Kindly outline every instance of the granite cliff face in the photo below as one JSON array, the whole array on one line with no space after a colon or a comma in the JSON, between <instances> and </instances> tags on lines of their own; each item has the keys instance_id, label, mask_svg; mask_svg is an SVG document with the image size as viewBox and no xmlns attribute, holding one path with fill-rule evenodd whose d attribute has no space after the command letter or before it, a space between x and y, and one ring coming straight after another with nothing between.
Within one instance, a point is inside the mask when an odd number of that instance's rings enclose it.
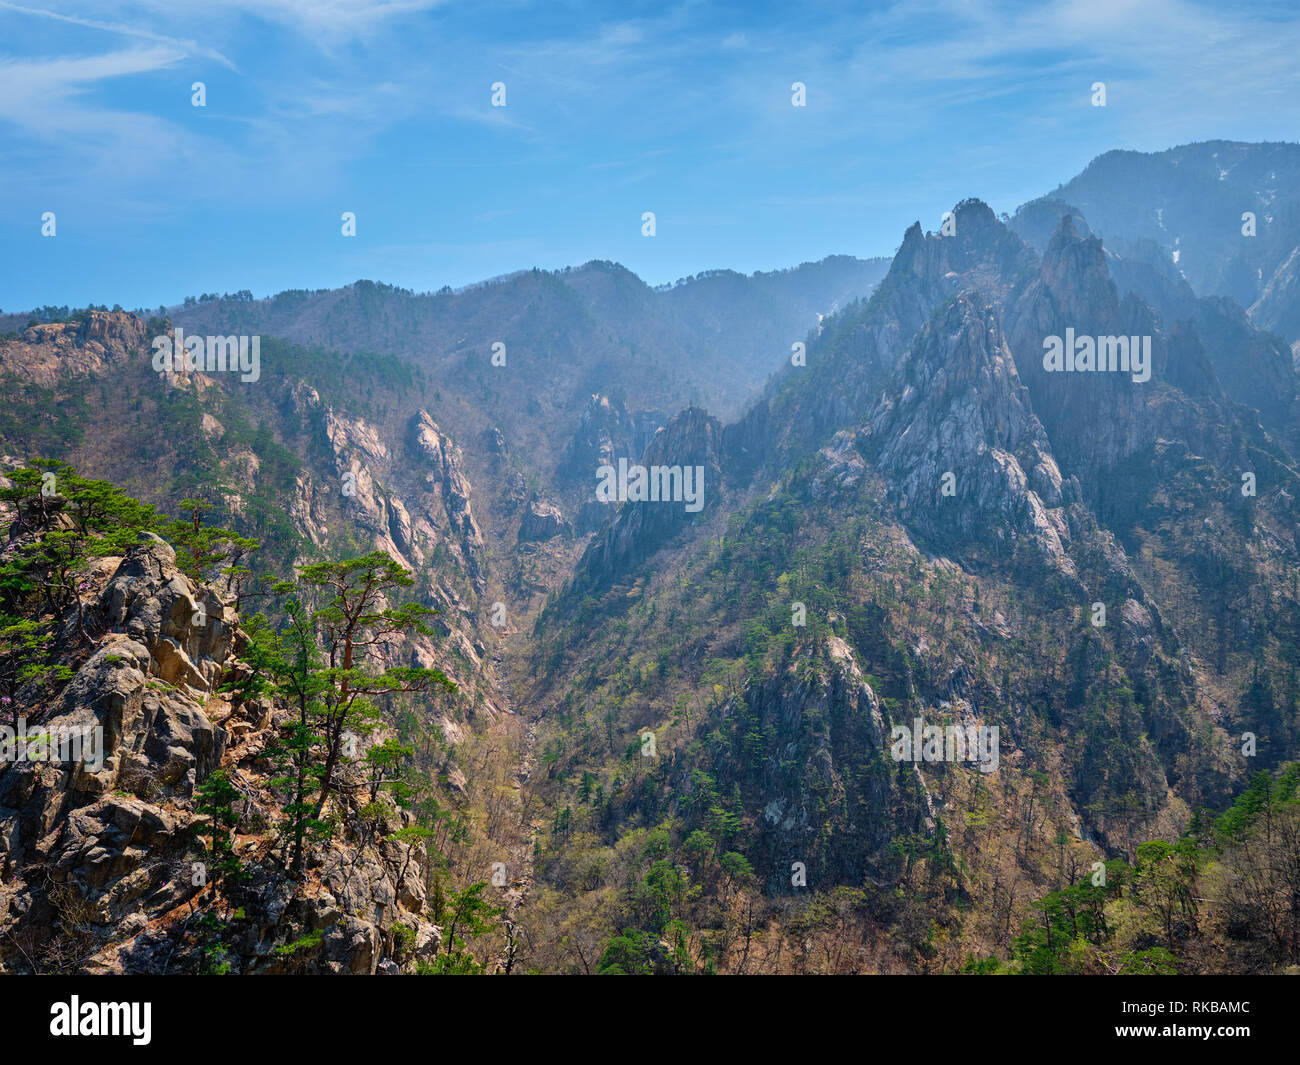
<instances>
[{"instance_id":1,"label":"granite cliff face","mask_svg":"<svg viewBox=\"0 0 1300 1065\"><path fill-rule=\"evenodd\" d=\"M1006 302L1038 264L1034 252L1001 224L986 205L977 200L966 200L954 206L950 235L925 234L917 222L909 227L883 281L868 299L823 322L808 347L805 366L787 365L739 421L727 427L728 469L745 475L764 467L770 476L844 426L858 423L874 403L883 384L908 351L916 335L937 308L963 290L976 290L993 302Z\"/></svg>"},{"instance_id":2,"label":"granite cliff face","mask_svg":"<svg viewBox=\"0 0 1300 1065\"><path fill-rule=\"evenodd\" d=\"M1078 575L1063 546L1071 534L1062 508L1075 500L1075 486L1062 478L1042 426L1034 416L994 312L977 292L957 297L922 329L891 387L887 388L858 436L859 445L890 486L902 519L933 543L1011 556L1019 539L1031 543L1045 563L1071 579Z\"/></svg>"},{"instance_id":3,"label":"granite cliff face","mask_svg":"<svg viewBox=\"0 0 1300 1065\"><path fill-rule=\"evenodd\" d=\"M406 440L395 440L374 425L323 404L313 389L303 387L294 398L304 418L318 417L321 425L320 445L329 462L322 470L300 474L292 516L305 537L318 547L328 547L340 506L354 532L410 569L422 568L438 545L448 552L457 569L468 575L474 587L481 591L485 580L482 533L474 517L471 501L472 488L462 469L460 451L423 409L412 415Z\"/></svg>"}]
</instances>

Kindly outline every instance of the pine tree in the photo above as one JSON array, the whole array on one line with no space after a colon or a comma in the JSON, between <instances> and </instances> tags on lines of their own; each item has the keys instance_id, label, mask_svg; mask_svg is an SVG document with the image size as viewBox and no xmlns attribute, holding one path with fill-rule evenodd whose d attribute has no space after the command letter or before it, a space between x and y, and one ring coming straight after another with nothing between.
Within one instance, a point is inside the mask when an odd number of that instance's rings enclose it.
<instances>
[{"instance_id":1,"label":"pine tree","mask_svg":"<svg viewBox=\"0 0 1300 1065\"><path fill-rule=\"evenodd\" d=\"M391 594L414 583L409 572L381 551L356 558L305 565L295 580L278 582L272 591L285 597L285 626L277 631L260 615L247 623L248 647L245 654L254 674L238 685L243 695L267 693L287 700L295 714L267 755L287 770L276 782L290 794L283 808L291 841L289 867L292 876L301 874L306 839L327 837L331 829L323 814L332 793L342 787L370 787L373 795L381 783L399 784L382 776L395 765L400 752L390 747L369 762L370 774L355 784L339 782L340 762L356 739L379 728L381 716L378 700L401 693L457 690L441 670L383 665L383 659L408 632L432 633L424 621L437 612L417 604L390 605Z\"/></svg>"}]
</instances>

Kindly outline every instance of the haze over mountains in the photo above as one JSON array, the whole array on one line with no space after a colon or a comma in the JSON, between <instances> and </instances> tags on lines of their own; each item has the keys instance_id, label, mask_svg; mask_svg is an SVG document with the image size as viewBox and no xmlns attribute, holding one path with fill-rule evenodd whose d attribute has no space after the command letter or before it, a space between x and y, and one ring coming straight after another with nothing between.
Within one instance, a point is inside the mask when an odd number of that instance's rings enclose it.
<instances>
[{"instance_id":1,"label":"haze over mountains","mask_svg":"<svg viewBox=\"0 0 1300 1065\"><path fill-rule=\"evenodd\" d=\"M386 706L385 730L412 749L404 765L426 791L419 803L337 796L335 833L311 850L304 881L276 872L275 786L263 755L287 721L275 699L220 690L247 648L227 583L178 570L165 545L142 541L97 563L74 605L41 614L67 687L31 678L9 694L38 715L96 715L164 789L141 785L124 754L96 776L0 769L0 836L7 883L0 962L23 971L23 944L51 923L68 970L163 971L166 958L197 969L214 949L180 919L198 895L175 886L168 866L187 859L205 774L226 763L248 799L231 828L251 879L226 885L218 956L235 971L412 971L462 950L491 972L1278 972L1300 964L1300 936L1285 907L1298 889L1294 759L1300 758L1300 447L1295 354L1300 341L1300 145L1205 142L1154 154L1111 152L1010 219L966 199L930 232L913 224L890 259L836 257L765 275L712 271L656 291L613 262L517 274L459 291L419 295L366 280L338 290L202 300L150 316L94 311L29 326L21 314L0 322L6 468L53 457L174 514L188 496L211 501L215 523L264 541L248 566L278 576L308 559L379 550L414 574L413 596L440 611L432 630L391 651L390 666L441 669L458 691ZM178 326L187 335L261 335L260 377L153 370L150 342ZM618 463L701 470L705 505L597 501L597 468ZM997 765L896 755L893 730L915 724L995 731ZM1149 372L1048 367L1051 337L1150 351ZM442 898L489 879L505 918L458 946ZM32 496L11 500L12 543L39 542L63 521ZM217 642L181 617L206 596L228 633ZM81 646L73 621L89 615L116 652ZM156 844L133 849L125 822L148 824Z\"/></svg>"},{"instance_id":2,"label":"haze over mountains","mask_svg":"<svg viewBox=\"0 0 1300 1065\"><path fill-rule=\"evenodd\" d=\"M1294 266L1293 236L1300 219L1300 193L1296 192L1300 169L1300 148L1290 143L1251 145L1213 140L1153 154L1117 151L1106 153L1044 199L1069 204L1089 220L1095 231L1119 253L1147 240L1167 253L1198 296L1227 295L1251 311L1258 325L1297 340L1294 323L1282 327L1278 314L1282 314L1279 272ZM1243 241L1243 214L1255 216L1256 236ZM1258 301L1272 289L1273 295L1261 306Z\"/></svg>"}]
</instances>

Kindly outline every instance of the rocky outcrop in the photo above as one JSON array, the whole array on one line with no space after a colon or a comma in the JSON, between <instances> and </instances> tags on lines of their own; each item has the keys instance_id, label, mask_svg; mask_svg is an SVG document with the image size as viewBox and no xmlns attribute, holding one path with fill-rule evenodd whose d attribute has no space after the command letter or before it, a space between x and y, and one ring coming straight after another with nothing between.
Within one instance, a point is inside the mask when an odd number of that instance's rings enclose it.
<instances>
[{"instance_id":1,"label":"rocky outcrop","mask_svg":"<svg viewBox=\"0 0 1300 1065\"><path fill-rule=\"evenodd\" d=\"M236 656L243 642L235 613L212 588L197 584L176 569L172 548L146 533L140 544L102 573L84 606L99 636L94 652L78 659L71 643L64 656L76 669L54 704L24 706L27 758L0 763L0 971L186 973L220 966L236 972L399 972L437 951L441 933L426 917L421 846L392 838L410 818L381 796L384 827L362 817L349 798L337 807L338 830L329 842L312 845L301 882L287 879L270 830L280 815L266 755L288 712L265 699L232 702L220 684L248 669ZM210 819L201 809L200 786L220 766L235 789L233 840L245 877L217 893L204 842ZM48 760L30 737L69 738ZM198 915L221 930L203 934Z\"/></svg>"},{"instance_id":2,"label":"rocky outcrop","mask_svg":"<svg viewBox=\"0 0 1300 1065\"><path fill-rule=\"evenodd\" d=\"M1077 231L1084 237L1092 236L1091 230L1078 208L1049 196L1028 202L1021 206L1007 224L1009 228L1041 255L1046 249L1064 216L1071 216Z\"/></svg>"},{"instance_id":3,"label":"rocky outcrop","mask_svg":"<svg viewBox=\"0 0 1300 1065\"><path fill-rule=\"evenodd\" d=\"M6 370L19 373L27 379L48 389L71 377L97 374L131 360L148 361L145 323L134 315L119 311L109 312L92 310L84 312L78 320L27 326L19 335L18 339L0 343Z\"/></svg>"},{"instance_id":4,"label":"rocky outcrop","mask_svg":"<svg viewBox=\"0 0 1300 1065\"><path fill-rule=\"evenodd\" d=\"M689 469L702 475L702 481L693 479L693 487L699 492L698 509L687 509L693 504L685 499L603 502L604 507L619 507L616 518L591 541L576 568L577 580L603 587L626 579L634 570L719 503L722 490L722 472L719 459L721 427L717 421L700 408L687 408L656 434L636 464L648 471L658 468L677 468L680 474Z\"/></svg>"},{"instance_id":5,"label":"rocky outcrop","mask_svg":"<svg viewBox=\"0 0 1300 1065\"><path fill-rule=\"evenodd\" d=\"M957 297L923 329L891 386L886 389L858 436L860 447L886 481L902 518L930 542L943 548L963 546L1010 557L1018 541L1029 541L1046 564L1073 581L1078 576L1063 544L1071 534L1062 508L1074 500L1074 487L1062 477L1003 338L997 314L977 292Z\"/></svg>"},{"instance_id":6,"label":"rocky outcrop","mask_svg":"<svg viewBox=\"0 0 1300 1065\"><path fill-rule=\"evenodd\" d=\"M531 541L545 541L560 536L568 537L573 535L573 528L556 505L541 499L533 497L525 509L521 524L518 538L520 542Z\"/></svg>"},{"instance_id":7,"label":"rocky outcrop","mask_svg":"<svg viewBox=\"0 0 1300 1065\"><path fill-rule=\"evenodd\" d=\"M823 446L836 431L859 423L873 406L881 390L935 310L962 291L978 291L992 304L1008 303L1037 268L1037 257L1033 250L1005 227L985 203L972 198L955 205L950 222L937 233L925 233L918 222L909 227L886 277L865 304L823 322L818 335L808 344L804 365L790 365L738 423L726 428L726 470L741 480L765 468L771 473Z\"/></svg>"},{"instance_id":8,"label":"rocky outcrop","mask_svg":"<svg viewBox=\"0 0 1300 1065\"><path fill-rule=\"evenodd\" d=\"M1168 377L1168 351L1148 309L1133 296L1121 301L1109 274L1100 239L1079 237L1068 215L1063 218L1043 257L1041 270L1007 311L1006 334L1020 377L1032 397L1033 410L1044 425L1063 470L1090 481L1095 473L1123 462L1150 442L1152 426L1141 415L1148 394L1160 389ZM1043 365L1045 341L1051 337L1064 338L1068 335L1151 337L1152 359L1149 381L1135 382L1132 373L1047 371Z\"/></svg>"}]
</instances>

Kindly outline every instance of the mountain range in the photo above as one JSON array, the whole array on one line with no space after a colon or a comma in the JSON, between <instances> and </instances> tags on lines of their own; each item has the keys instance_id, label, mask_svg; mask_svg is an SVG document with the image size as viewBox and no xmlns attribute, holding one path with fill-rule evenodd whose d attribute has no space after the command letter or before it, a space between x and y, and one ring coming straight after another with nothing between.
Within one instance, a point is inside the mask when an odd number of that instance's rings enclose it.
<instances>
[{"instance_id":1,"label":"mountain range","mask_svg":"<svg viewBox=\"0 0 1300 1065\"><path fill-rule=\"evenodd\" d=\"M365 280L339 290L203 297L151 311L50 308L0 319L1 435L9 545L0 651L6 703L37 727L99 723L109 756L97 771L20 763L0 767L0 965L11 971L750 973L866 972L1185 973L1295 971L1300 964L1300 770L1300 455L1296 360L1300 355L1300 145L1202 142L1159 153L1111 152L1011 217L964 199L932 233L912 224L891 258L834 257L769 274L710 271L655 290L610 261L423 295ZM414 685L384 691L358 757L322 795L296 860L284 794L296 717L269 632L290 633L311 564L371 554L410 574L409 597L436 616L374 644L376 666ZM206 367L159 374L150 352L178 335L261 337L257 380ZM703 502L600 498L601 468L699 476ZM179 516L209 505L221 552L196 550L199 525L145 520L124 499ZM62 546L81 532L94 544L75 587L55 576ZM238 875L182 876L219 855Z\"/></svg>"}]
</instances>

